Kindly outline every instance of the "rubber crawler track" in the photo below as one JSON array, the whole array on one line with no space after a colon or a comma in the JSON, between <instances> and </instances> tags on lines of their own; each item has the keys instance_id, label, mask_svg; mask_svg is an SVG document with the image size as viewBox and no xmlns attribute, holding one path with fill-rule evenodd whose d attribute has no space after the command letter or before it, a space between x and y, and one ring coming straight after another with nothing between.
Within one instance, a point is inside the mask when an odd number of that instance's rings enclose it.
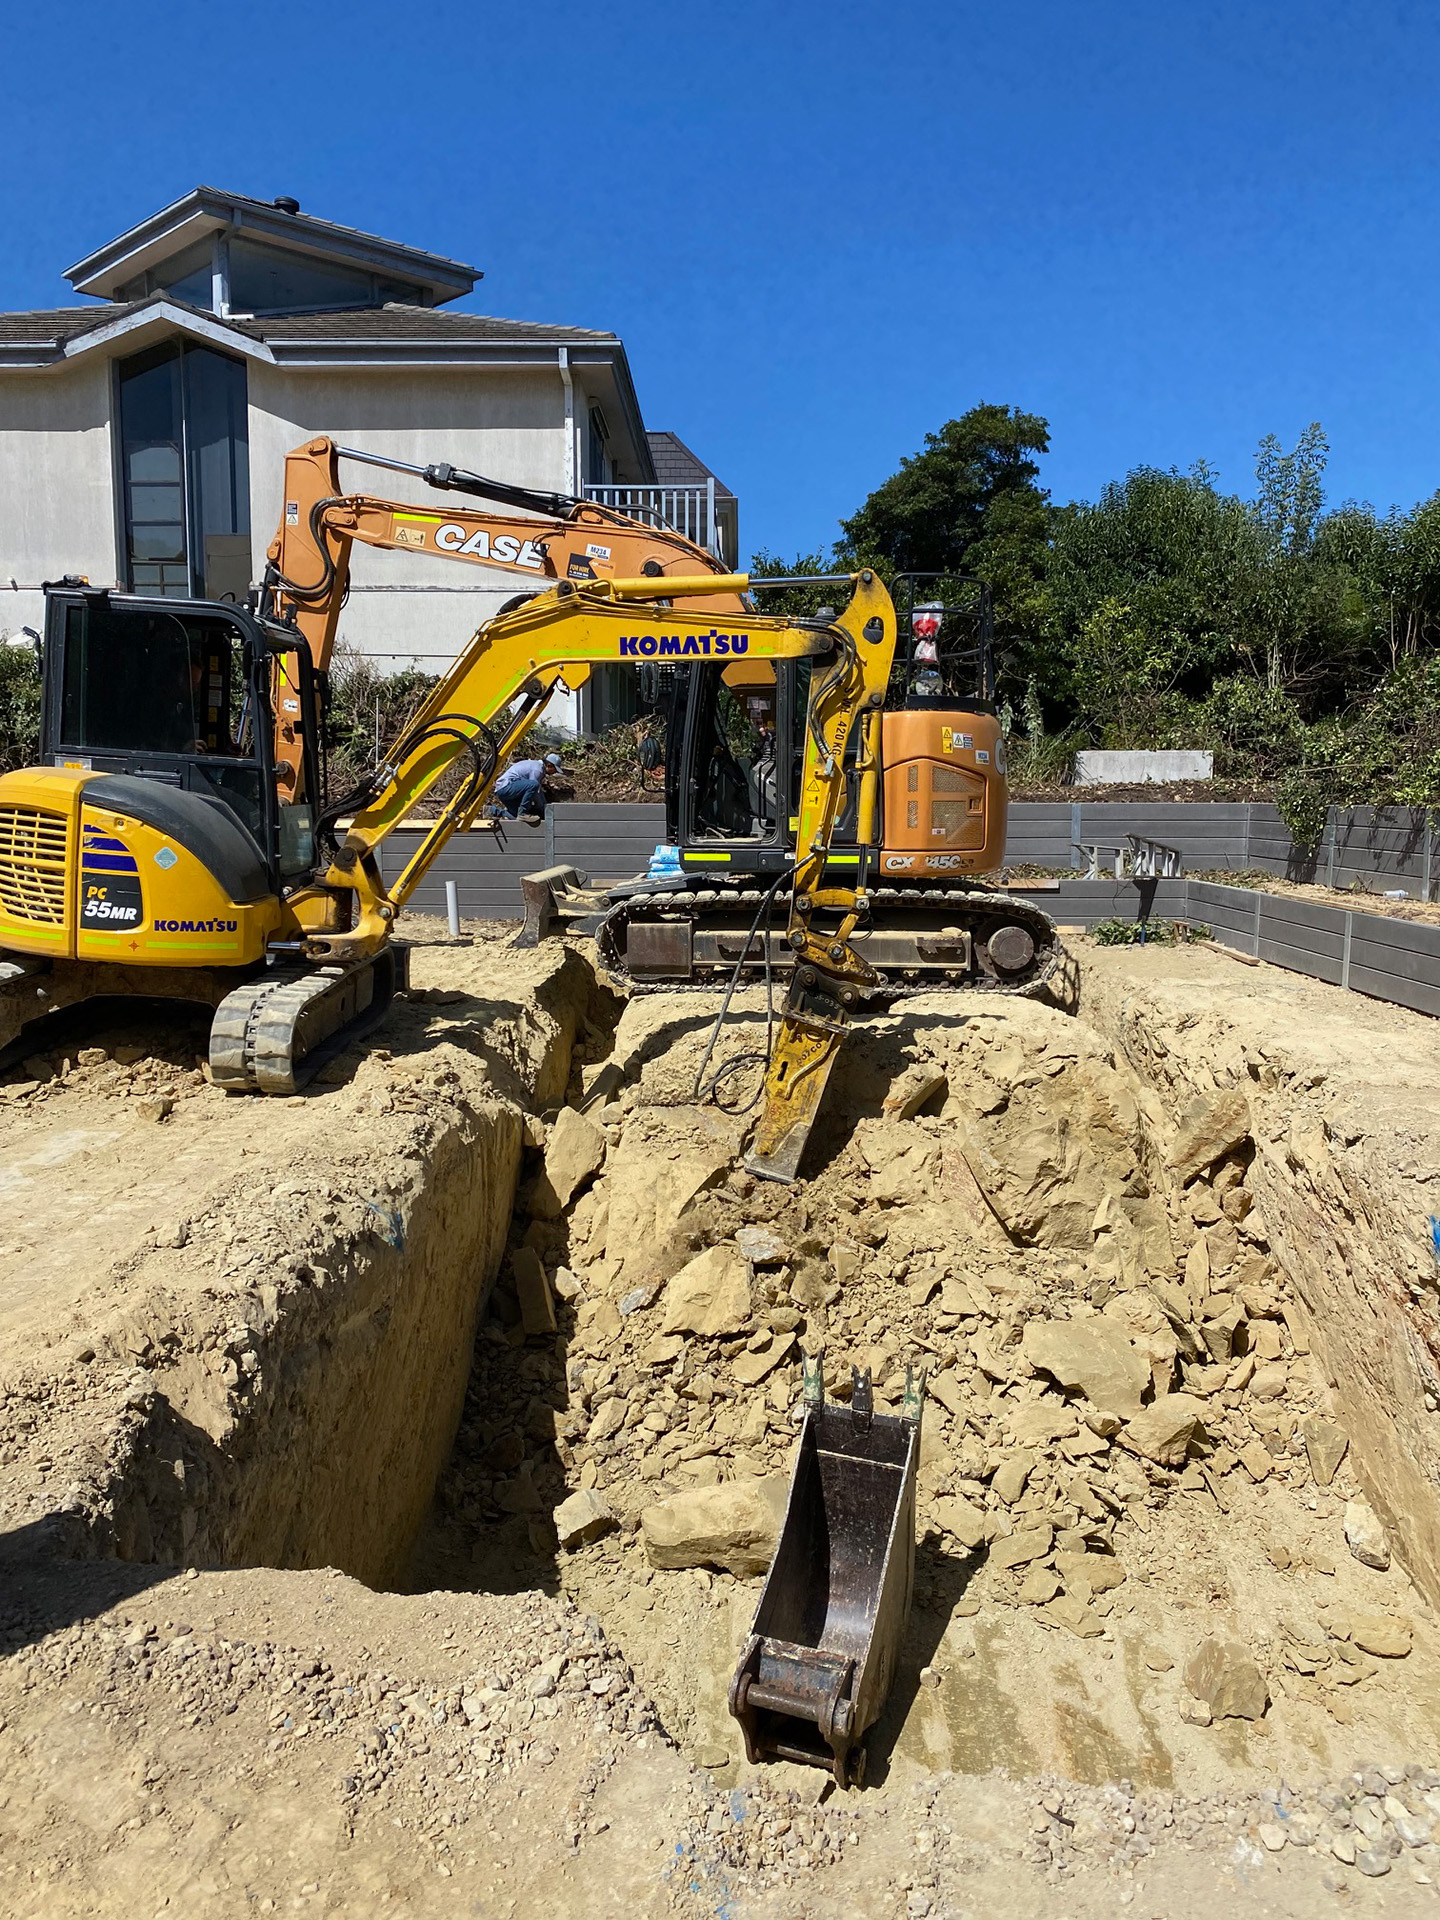
<instances>
[{"instance_id":1,"label":"rubber crawler track","mask_svg":"<svg viewBox=\"0 0 1440 1920\"><path fill-rule=\"evenodd\" d=\"M1054 974L1064 953L1054 922L1042 910L988 888L891 888L866 889L870 921L883 923L888 910L909 908L944 914L948 925L957 925L970 932L977 951L1000 924L1021 926L1035 939L1035 958L1023 972L1003 978L978 967L972 971L882 971L883 984L874 998L891 1000L945 987L1026 997L1038 994ZM758 911L765 894L757 887L716 887L636 894L622 900L606 914L595 933L598 955L609 974L632 991L710 991L729 976L730 967L716 967L712 976L703 980L634 980L626 964L625 943L630 923L638 917L699 921L717 907ZM778 894L773 905L773 925L782 926L788 914L789 894ZM742 978L763 978L763 963L758 961L745 967Z\"/></svg>"}]
</instances>

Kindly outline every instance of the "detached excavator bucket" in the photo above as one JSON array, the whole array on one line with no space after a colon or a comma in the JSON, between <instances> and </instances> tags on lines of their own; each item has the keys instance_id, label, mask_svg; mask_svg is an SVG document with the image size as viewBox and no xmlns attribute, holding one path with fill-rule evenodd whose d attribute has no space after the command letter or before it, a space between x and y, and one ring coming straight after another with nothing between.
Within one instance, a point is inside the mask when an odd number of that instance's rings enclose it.
<instances>
[{"instance_id":1,"label":"detached excavator bucket","mask_svg":"<svg viewBox=\"0 0 1440 1920\"><path fill-rule=\"evenodd\" d=\"M742 1726L750 1762L772 1757L828 1768L842 1787L860 1781L864 1774L864 1736L885 1706L910 1611L914 1573L916 1481L924 1381L909 1375L901 1415L874 1414L869 1373L855 1373L850 1407L825 1402L819 1361L805 1364L806 1413L783 1527L746 1647L731 1684L729 1709Z\"/></svg>"},{"instance_id":2,"label":"detached excavator bucket","mask_svg":"<svg viewBox=\"0 0 1440 1920\"><path fill-rule=\"evenodd\" d=\"M550 930L563 931L567 925L585 920L604 910L605 896L589 890L587 877L572 866L560 865L521 877L521 888L525 911L524 924L510 944L518 948L535 947Z\"/></svg>"}]
</instances>

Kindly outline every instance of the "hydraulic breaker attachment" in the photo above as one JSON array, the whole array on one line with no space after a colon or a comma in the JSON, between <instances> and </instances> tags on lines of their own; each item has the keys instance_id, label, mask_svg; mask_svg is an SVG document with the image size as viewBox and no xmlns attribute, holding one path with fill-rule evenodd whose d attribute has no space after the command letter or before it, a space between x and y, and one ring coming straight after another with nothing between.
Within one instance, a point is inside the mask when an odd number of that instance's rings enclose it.
<instances>
[{"instance_id":1,"label":"hydraulic breaker attachment","mask_svg":"<svg viewBox=\"0 0 1440 1920\"><path fill-rule=\"evenodd\" d=\"M797 994L792 987L766 1074L761 1117L744 1160L745 1167L757 1177L789 1184L793 1183L848 1022L804 1005L804 989Z\"/></svg>"},{"instance_id":2,"label":"hydraulic breaker attachment","mask_svg":"<svg viewBox=\"0 0 1440 1920\"><path fill-rule=\"evenodd\" d=\"M864 1736L881 1712L890 1690L910 1611L914 1574L916 1485L924 1379L909 1373L900 1415L874 1414L869 1372L855 1372L850 1407L826 1403L820 1360L805 1365L805 1415L784 1523L747 1643L731 1684L729 1708L742 1727L750 1762L772 1757L826 1767L841 1786L860 1783L865 1767Z\"/></svg>"},{"instance_id":3,"label":"hydraulic breaker attachment","mask_svg":"<svg viewBox=\"0 0 1440 1920\"><path fill-rule=\"evenodd\" d=\"M781 1025L766 1072L761 1116L743 1165L758 1177L785 1183L793 1183L852 1011L880 984L880 976L847 942L854 923L852 914L837 933L828 937L811 928L792 933L789 941L796 950Z\"/></svg>"}]
</instances>

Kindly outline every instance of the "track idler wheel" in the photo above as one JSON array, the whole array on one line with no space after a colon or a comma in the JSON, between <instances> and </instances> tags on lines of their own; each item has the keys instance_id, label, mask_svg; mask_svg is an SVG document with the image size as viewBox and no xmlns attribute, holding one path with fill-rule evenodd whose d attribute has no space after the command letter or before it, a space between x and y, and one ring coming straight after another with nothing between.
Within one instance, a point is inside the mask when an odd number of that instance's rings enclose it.
<instances>
[{"instance_id":1,"label":"track idler wheel","mask_svg":"<svg viewBox=\"0 0 1440 1920\"><path fill-rule=\"evenodd\" d=\"M1036 951L1034 938L1028 929L1018 925L1003 925L988 937L986 952L991 965L997 975L1003 978L1019 974L1031 965Z\"/></svg>"}]
</instances>

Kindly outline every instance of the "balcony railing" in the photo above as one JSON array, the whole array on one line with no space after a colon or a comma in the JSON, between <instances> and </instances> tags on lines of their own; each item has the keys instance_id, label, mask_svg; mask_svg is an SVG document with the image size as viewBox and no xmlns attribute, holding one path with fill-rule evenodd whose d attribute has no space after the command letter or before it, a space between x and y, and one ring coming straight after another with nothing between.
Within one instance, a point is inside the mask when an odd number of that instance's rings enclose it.
<instances>
[{"instance_id":1,"label":"balcony railing","mask_svg":"<svg viewBox=\"0 0 1440 1920\"><path fill-rule=\"evenodd\" d=\"M587 498L649 524L668 526L712 553L725 567L735 568L738 551L737 509L733 498L717 497L713 475L703 484L684 485L589 483L584 490Z\"/></svg>"}]
</instances>

